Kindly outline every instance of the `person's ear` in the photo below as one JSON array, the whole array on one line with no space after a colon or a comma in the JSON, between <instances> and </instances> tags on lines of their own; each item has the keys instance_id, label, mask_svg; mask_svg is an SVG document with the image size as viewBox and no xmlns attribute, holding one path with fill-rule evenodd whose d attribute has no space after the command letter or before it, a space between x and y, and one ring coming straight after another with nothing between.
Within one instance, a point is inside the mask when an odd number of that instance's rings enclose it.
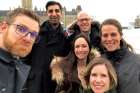
<instances>
[{"instance_id":1,"label":"person's ear","mask_svg":"<svg viewBox=\"0 0 140 93\"><path fill-rule=\"evenodd\" d=\"M3 22L2 22L0 26L1 32L6 31L8 27L8 25L5 21Z\"/></svg>"}]
</instances>

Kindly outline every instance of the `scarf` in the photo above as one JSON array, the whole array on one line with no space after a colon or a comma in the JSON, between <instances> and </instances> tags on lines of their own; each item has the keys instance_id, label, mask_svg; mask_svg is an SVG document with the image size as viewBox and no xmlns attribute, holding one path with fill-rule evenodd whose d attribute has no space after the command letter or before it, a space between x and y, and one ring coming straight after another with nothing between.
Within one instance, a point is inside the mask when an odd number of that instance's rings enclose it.
<instances>
[{"instance_id":1,"label":"scarf","mask_svg":"<svg viewBox=\"0 0 140 93\"><path fill-rule=\"evenodd\" d=\"M116 63L116 62L120 62L121 61L128 50L128 47L126 43L125 42L121 42L121 46L120 49L114 50L116 51L110 51L112 52L105 50L105 55L107 58L108 59L111 61L112 61L113 65L117 64Z\"/></svg>"}]
</instances>

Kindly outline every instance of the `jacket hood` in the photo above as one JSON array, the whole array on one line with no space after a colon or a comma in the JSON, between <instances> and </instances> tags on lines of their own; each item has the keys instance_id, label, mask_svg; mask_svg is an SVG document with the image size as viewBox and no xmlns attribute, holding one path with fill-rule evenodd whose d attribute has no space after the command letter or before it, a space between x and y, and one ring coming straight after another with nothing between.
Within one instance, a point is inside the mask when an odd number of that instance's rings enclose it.
<instances>
[{"instance_id":1,"label":"jacket hood","mask_svg":"<svg viewBox=\"0 0 140 93\"><path fill-rule=\"evenodd\" d=\"M70 65L71 65L67 58L68 57L62 57L56 56L58 57L55 56L52 61L50 66L52 75L52 80L55 80L56 81L58 85L62 85L63 82L65 78L65 73L68 73L68 70L70 70Z\"/></svg>"}]
</instances>

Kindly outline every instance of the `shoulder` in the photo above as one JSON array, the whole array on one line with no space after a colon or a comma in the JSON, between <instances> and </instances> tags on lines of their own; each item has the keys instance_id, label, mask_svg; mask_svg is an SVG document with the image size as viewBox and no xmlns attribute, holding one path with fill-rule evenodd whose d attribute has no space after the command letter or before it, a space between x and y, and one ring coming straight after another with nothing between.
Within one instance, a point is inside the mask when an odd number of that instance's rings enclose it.
<instances>
[{"instance_id":1,"label":"shoulder","mask_svg":"<svg viewBox=\"0 0 140 93\"><path fill-rule=\"evenodd\" d=\"M44 21L41 25L41 27L46 27L44 26L48 25L48 21Z\"/></svg>"},{"instance_id":2,"label":"shoulder","mask_svg":"<svg viewBox=\"0 0 140 93\"><path fill-rule=\"evenodd\" d=\"M91 24L92 27L98 27L99 28L100 27L100 23L97 21L92 21Z\"/></svg>"},{"instance_id":3,"label":"shoulder","mask_svg":"<svg viewBox=\"0 0 140 93\"><path fill-rule=\"evenodd\" d=\"M140 66L140 54L138 54L131 52L127 52L125 58L124 56L124 60L127 60L128 62L133 61L131 62L135 63Z\"/></svg>"},{"instance_id":4,"label":"shoulder","mask_svg":"<svg viewBox=\"0 0 140 93\"><path fill-rule=\"evenodd\" d=\"M93 21L91 24L91 34L95 34L99 34L100 28L100 23L97 21ZM94 36L95 36L96 35L94 35Z\"/></svg>"}]
</instances>

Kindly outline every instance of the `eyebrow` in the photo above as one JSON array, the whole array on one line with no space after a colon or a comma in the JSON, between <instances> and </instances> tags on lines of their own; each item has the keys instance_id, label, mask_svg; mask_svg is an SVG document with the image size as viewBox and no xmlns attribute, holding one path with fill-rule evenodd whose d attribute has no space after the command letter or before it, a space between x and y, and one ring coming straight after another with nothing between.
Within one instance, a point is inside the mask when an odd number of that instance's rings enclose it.
<instances>
[{"instance_id":1,"label":"eyebrow","mask_svg":"<svg viewBox=\"0 0 140 93\"><path fill-rule=\"evenodd\" d=\"M37 30L31 30L27 25L19 23L17 23L17 24L27 28L30 32L37 32Z\"/></svg>"}]
</instances>

